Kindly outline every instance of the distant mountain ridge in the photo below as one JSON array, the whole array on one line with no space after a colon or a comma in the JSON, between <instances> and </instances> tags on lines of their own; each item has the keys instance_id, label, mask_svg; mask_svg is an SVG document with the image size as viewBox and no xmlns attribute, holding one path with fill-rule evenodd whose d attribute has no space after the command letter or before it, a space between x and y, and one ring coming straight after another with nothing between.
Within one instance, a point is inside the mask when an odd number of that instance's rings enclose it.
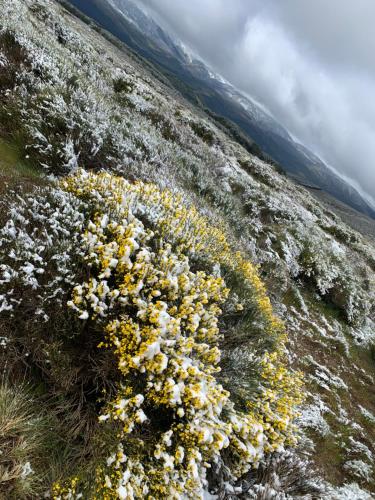
<instances>
[{"instance_id":1,"label":"distant mountain ridge","mask_svg":"<svg viewBox=\"0 0 375 500\"><path fill-rule=\"evenodd\" d=\"M301 144L295 141L286 129L257 104L219 76L214 74L204 63L187 52L179 41L175 40L150 17L131 0L67 0L73 5L154 65L166 76L173 86L189 100L234 123L265 153L280 165L289 175L302 184L306 183L320 188L342 202L363 213L375 218L375 210L354 187L336 174L316 155Z\"/></svg>"}]
</instances>

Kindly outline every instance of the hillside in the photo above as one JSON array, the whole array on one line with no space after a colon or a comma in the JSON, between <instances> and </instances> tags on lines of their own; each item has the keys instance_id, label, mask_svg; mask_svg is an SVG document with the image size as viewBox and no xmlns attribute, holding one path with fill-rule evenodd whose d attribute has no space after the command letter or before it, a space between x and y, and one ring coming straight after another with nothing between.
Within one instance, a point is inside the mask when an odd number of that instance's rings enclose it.
<instances>
[{"instance_id":1,"label":"hillside","mask_svg":"<svg viewBox=\"0 0 375 500\"><path fill-rule=\"evenodd\" d=\"M152 63L167 80L169 84L197 106L209 111L215 119L226 126L227 130L232 131L234 123L249 140L243 141L250 153L256 154L262 159L268 157L275 161L293 178L319 187L342 202L371 217L375 217L374 207L352 186L333 171L315 154L307 148L294 140L287 130L259 105L249 97L240 92L232 85L214 72L199 58L186 51L182 44L159 26L131 0L93 0L89 2L78 0L64 1L67 6L71 4L95 20L98 24L124 42L133 50Z\"/></svg>"},{"instance_id":2,"label":"hillside","mask_svg":"<svg viewBox=\"0 0 375 500\"><path fill-rule=\"evenodd\" d=\"M2 16L0 22L0 364L4 374L0 392L0 493L5 498L122 498L230 498L281 499L289 498L374 499L375 408L374 239L349 227L329 206L246 149L219 124L170 85L161 72L84 16L77 17L54 0L0 0Z\"/></svg>"}]
</instances>

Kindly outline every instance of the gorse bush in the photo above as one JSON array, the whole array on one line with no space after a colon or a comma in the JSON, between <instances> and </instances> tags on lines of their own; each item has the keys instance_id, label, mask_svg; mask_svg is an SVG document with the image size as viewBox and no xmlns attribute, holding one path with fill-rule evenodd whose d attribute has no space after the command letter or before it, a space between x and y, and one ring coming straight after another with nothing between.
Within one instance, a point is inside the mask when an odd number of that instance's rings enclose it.
<instances>
[{"instance_id":1,"label":"gorse bush","mask_svg":"<svg viewBox=\"0 0 375 500\"><path fill-rule=\"evenodd\" d=\"M158 498L201 497L205 488L215 489L217 475L223 470L231 483L259 463L265 455L295 442L295 430L292 423L300 396L300 376L288 372L284 364L285 331L283 325L273 314L271 305L256 269L242 253L236 251L223 232L212 225L194 208L187 207L182 197L141 182L133 184L107 173L95 174L80 171L60 182L59 189L48 184L8 193L7 212L2 212L0 285L1 330L3 335L1 361L15 381L27 376L48 403L45 411L53 416L50 431L59 437L50 456L55 470L48 470L43 478L37 477L38 487L49 490L52 478L58 479L53 488L55 498L72 498L81 494L88 498ZM228 358L222 363L222 352L232 351L233 343L244 350L239 364ZM235 387L226 381L238 364ZM36 468L30 452L30 467Z\"/></svg>"},{"instance_id":2,"label":"gorse bush","mask_svg":"<svg viewBox=\"0 0 375 500\"><path fill-rule=\"evenodd\" d=\"M98 346L113 353L117 366L112 394L101 394L102 409L98 421L116 431L117 445L96 469L95 494L102 498L199 498L207 486L207 473L213 463L228 467L234 480L259 463L265 453L279 450L295 441L293 422L296 406L300 400L300 378L286 370L283 357L286 338L282 323L273 315L268 297L254 267L240 252L234 252L223 232L213 227L193 208L186 208L181 197L148 184L132 183L105 173L96 175L80 171L62 182L62 186L89 206L91 214L82 242L89 279L75 287L69 306L89 328L102 331L103 339ZM258 358L259 381L257 394L234 404L228 391L218 382L217 375L221 369L219 318L226 301L241 315L246 308L246 299L255 305L266 336L273 337L275 349ZM243 297L231 294L220 274L220 266L230 268L242 279ZM67 498L80 488L78 478L73 478L73 484L55 484L55 498ZM199 262L207 269L200 269Z\"/></svg>"}]
</instances>

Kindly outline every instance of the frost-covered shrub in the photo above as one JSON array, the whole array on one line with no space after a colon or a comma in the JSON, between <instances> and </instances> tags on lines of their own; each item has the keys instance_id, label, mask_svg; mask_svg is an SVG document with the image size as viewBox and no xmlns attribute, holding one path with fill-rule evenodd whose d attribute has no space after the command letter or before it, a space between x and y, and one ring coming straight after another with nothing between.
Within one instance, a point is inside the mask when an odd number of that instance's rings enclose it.
<instances>
[{"instance_id":1,"label":"frost-covered shrub","mask_svg":"<svg viewBox=\"0 0 375 500\"><path fill-rule=\"evenodd\" d=\"M245 498L257 500L277 500L291 498L323 498L327 492L325 487L318 479L310 464L307 460L303 460L294 453L290 451L282 454L275 454L267 458L260 466L257 470L250 472L240 485L240 490L244 491L245 495L239 498Z\"/></svg>"},{"instance_id":2,"label":"frost-covered shrub","mask_svg":"<svg viewBox=\"0 0 375 500\"><path fill-rule=\"evenodd\" d=\"M366 319L370 316L373 311L373 303L369 300L368 291L363 290L355 279L356 278L340 275L335 284L329 292L329 296L333 303L342 310L349 324L355 326L359 326L363 325Z\"/></svg>"},{"instance_id":3,"label":"frost-covered shrub","mask_svg":"<svg viewBox=\"0 0 375 500\"><path fill-rule=\"evenodd\" d=\"M8 374L14 382L25 377L30 381L30 371L35 375L36 384L47 383L52 397L62 393L71 393L71 401L81 401L82 378L75 371L79 361L73 359L74 350L69 347L72 337L82 332L78 322L66 307L73 286L82 272L80 261L80 242L84 219L84 205L69 194L55 187L46 185L32 188L20 187L14 192L9 192L4 199L8 206L1 210L0 239L0 328L3 346L0 351L0 364L5 366ZM83 356L81 351L76 358ZM28 375L23 374L26 368Z\"/></svg>"},{"instance_id":4,"label":"frost-covered shrub","mask_svg":"<svg viewBox=\"0 0 375 500\"><path fill-rule=\"evenodd\" d=\"M363 416L366 420L368 422L372 424L375 424L375 415L373 415L370 411L365 408L361 406L360 405L360 410ZM375 362L375 346L373 346L372 349L372 355Z\"/></svg>"},{"instance_id":5,"label":"frost-covered shrub","mask_svg":"<svg viewBox=\"0 0 375 500\"><path fill-rule=\"evenodd\" d=\"M193 498L200 497L207 484L206 476L209 464L225 459L233 481L259 462L264 453L280 449L294 441L292 423L295 405L299 400L299 379L288 372L283 363L285 336L282 324L273 315L271 305L254 266L232 248L221 231L207 226L207 221L194 210L185 208L182 198L141 183L132 184L108 174L93 175L80 171L61 184L91 207L92 216L84 236L83 245L91 279L75 287L70 305L81 320L103 330L103 340L99 346L113 352L118 368L116 392L106 403L99 419L105 425L119 424L118 444L107 461L98 471L96 488L99 495L117 495L120 499L146 496L178 498L183 495ZM247 300L256 305L264 333L274 338L276 349L262 355L258 362L261 384L257 392L237 406L230 400L230 394L216 379L220 370L219 329L220 306L226 302L229 292L222 279L196 267L199 261L223 268L230 268L242 282L243 298L232 297L237 312L246 311ZM60 496L72 486L56 486Z\"/></svg>"},{"instance_id":6,"label":"frost-covered shrub","mask_svg":"<svg viewBox=\"0 0 375 500\"><path fill-rule=\"evenodd\" d=\"M7 311L10 320L18 318L26 309L31 321L49 321L48 311L58 305L62 305L71 286L76 281L77 269L77 258L80 252L79 235L83 227L84 217L81 211L83 204L64 191L51 187L39 187L28 193L8 193L9 207L5 216L6 221L0 230L0 253L1 257L0 272L0 312Z\"/></svg>"},{"instance_id":7,"label":"frost-covered shrub","mask_svg":"<svg viewBox=\"0 0 375 500\"><path fill-rule=\"evenodd\" d=\"M348 471L352 475L360 480L369 481L372 475L373 471L373 466L361 460L350 460L344 464L344 469Z\"/></svg>"},{"instance_id":8,"label":"frost-covered shrub","mask_svg":"<svg viewBox=\"0 0 375 500\"><path fill-rule=\"evenodd\" d=\"M52 16L48 9L48 4L42 0L35 0L30 4L29 8L32 13L39 19L44 23L51 22Z\"/></svg>"},{"instance_id":9,"label":"frost-covered shrub","mask_svg":"<svg viewBox=\"0 0 375 500\"><path fill-rule=\"evenodd\" d=\"M309 239L304 242L305 245L299 258L299 262L304 275L313 280L320 294L325 295L333 286L335 282L341 274L343 266L342 258L345 252L343 248L333 240L325 240Z\"/></svg>"},{"instance_id":10,"label":"frost-covered shrub","mask_svg":"<svg viewBox=\"0 0 375 500\"><path fill-rule=\"evenodd\" d=\"M348 228L341 224L337 223L328 225L322 224L322 228L329 234L334 236L338 241L345 244L356 243L358 242L358 236L352 231Z\"/></svg>"},{"instance_id":11,"label":"frost-covered shrub","mask_svg":"<svg viewBox=\"0 0 375 500\"><path fill-rule=\"evenodd\" d=\"M359 487L357 483L353 482L354 483L349 483L335 489L330 489L329 493L330 497L334 500L372 500L373 496L372 494Z\"/></svg>"},{"instance_id":12,"label":"frost-covered shrub","mask_svg":"<svg viewBox=\"0 0 375 500\"><path fill-rule=\"evenodd\" d=\"M116 93L123 93L121 92L129 93L133 91L134 89L134 84L131 82L120 77L118 77L113 80L113 88Z\"/></svg>"},{"instance_id":13,"label":"frost-covered shrub","mask_svg":"<svg viewBox=\"0 0 375 500\"><path fill-rule=\"evenodd\" d=\"M8 30L0 30L0 37L1 68L0 77L0 89L1 93L0 95L3 100L4 91L12 89L18 82L18 77L24 67L30 67L30 62L28 59L26 50L21 45L16 38L15 34Z\"/></svg>"},{"instance_id":14,"label":"frost-covered shrub","mask_svg":"<svg viewBox=\"0 0 375 500\"><path fill-rule=\"evenodd\" d=\"M215 137L213 132L207 125L202 122L190 122L190 126L196 135L209 145L213 145L215 140Z\"/></svg>"},{"instance_id":15,"label":"frost-covered shrub","mask_svg":"<svg viewBox=\"0 0 375 500\"><path fill-rule=\"evenodd\" d=\"M313 234L302 242L302 251L297 257L299 275L303 276L312 282L321 296L339 309L350 325L361 325L372 312L373 308L374 284L367 268L359 265L353 261L346 247L331 238L326 238Z\"/></svg>"},{"instance_id":16,"label":"frost-covered shrub","mask_svg":"<svg viewBox=\"0 0 375 500\"><path fill-rule=\"evenodd\" d=\"M22 119L18 102L14 97L14 89L19 88L28 83L28 75L31 68L31 61L29 60L27 52L18 40L14 32L10 30L2 29L0 24L0 131L2 136L5 137L11 134L16 137Z\"/></svg>"},{"instance_id":17,"label":"frost-covered shrub","mask_svg":"<svg viewBox=\"0 0 375 500\"><path fill-rule=\"evenodd\" d=\"M147 111L146 115L150 120L153 125L157 128L160 129L161 133L165 140L177 143L181 141L181 138L177 128L171 120L170 120L164 115L159 112L155 109L151 109Z\"/></svg>"}]
</instances>

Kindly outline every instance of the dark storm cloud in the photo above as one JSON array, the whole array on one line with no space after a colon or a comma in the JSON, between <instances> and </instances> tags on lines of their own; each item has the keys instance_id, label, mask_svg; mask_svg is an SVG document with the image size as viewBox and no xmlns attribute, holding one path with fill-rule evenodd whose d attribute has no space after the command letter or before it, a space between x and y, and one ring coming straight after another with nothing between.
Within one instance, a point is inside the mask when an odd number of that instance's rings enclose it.
<instances>
[{"instance_id":1,"label":"dark storm cloud","mask_svg":"<svg viewBox=\"0 0 375 500\"><path fill-rule=\"evenodd\" d=\"M229 81L264 105L298 139L319 154L340 173L354 180L362 190L375 196L375 38L373 25L375 20L375 0L188 0L140 0L142 4L156 15L163 24L173 31L189 46Z\"/></svg>"}]
</instances>

